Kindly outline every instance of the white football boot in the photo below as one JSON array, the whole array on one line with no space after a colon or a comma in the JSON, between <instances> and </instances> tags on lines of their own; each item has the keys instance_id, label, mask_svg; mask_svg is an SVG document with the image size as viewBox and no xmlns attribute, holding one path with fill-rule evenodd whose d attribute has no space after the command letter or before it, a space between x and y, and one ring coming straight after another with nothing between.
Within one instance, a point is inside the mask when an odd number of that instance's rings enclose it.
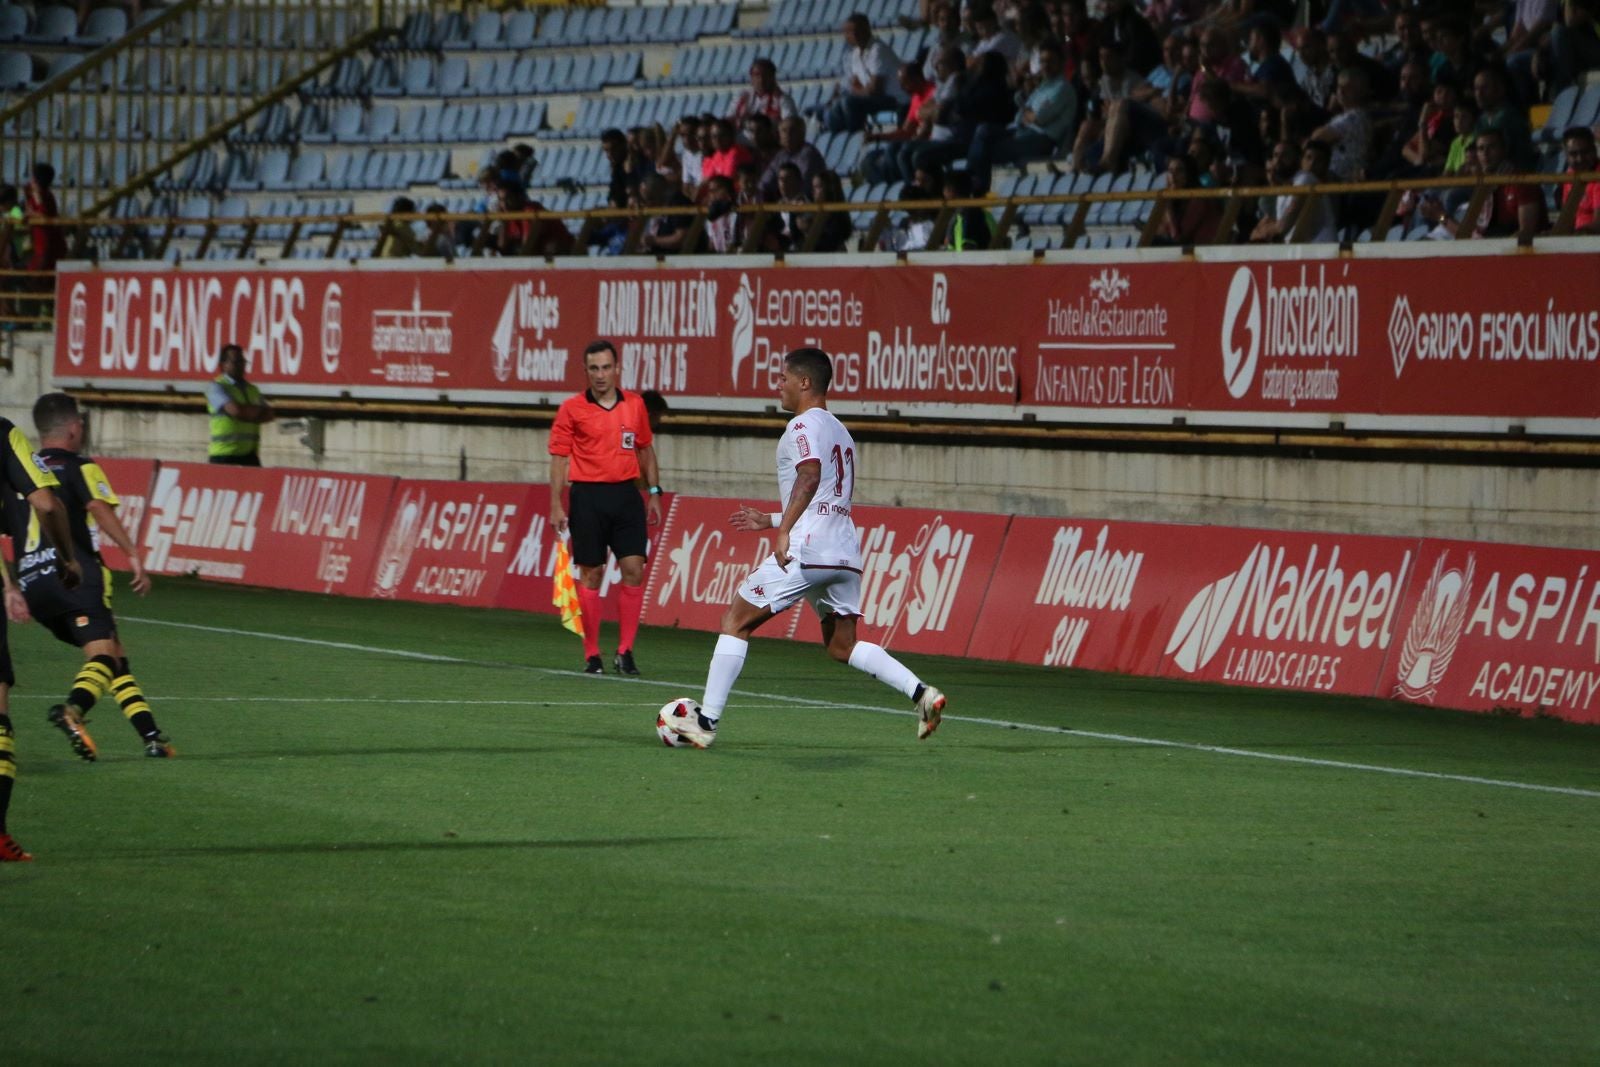
<instances>
[{"instance_id":1,"label":"white football boot","mask_svg":"<svg viewBox=\"0 0 1600 1067\"><path fill-rule=\"evenodd\" d=\"M939 727L947 700L942 691L930 685L925 685L921 698L916 703L916 708L920 717L917 736L919 740L927 738Z\"/></svg>"}]
</instances>

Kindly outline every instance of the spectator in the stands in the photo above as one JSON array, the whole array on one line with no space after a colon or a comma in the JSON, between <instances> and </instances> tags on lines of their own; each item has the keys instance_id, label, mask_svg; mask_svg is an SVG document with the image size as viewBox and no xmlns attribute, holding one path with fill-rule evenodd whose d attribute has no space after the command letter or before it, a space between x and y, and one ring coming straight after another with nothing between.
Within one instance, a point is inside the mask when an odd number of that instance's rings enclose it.
<instances>
[{"instance_id":1,"label":"spectator in the stands","mask_svg":"<svg viewBox=\"0 0 1600 1067\"><path fill-rule=\"evenodd\" d=\"M27 260L27 232L20 194L14 185L4 183L0 188L0 239L0 271L23 270ZM0 299L0 319L19 314L20 303L9 299ZM7 321L0 328L11 330L18 328L18 323ZM14 288L1 282L0 288Z\"/></svg>"},{"instance_id":2,"label":"spectator in the stands","mask_svg":"<svg viewBox=\"0 0 1600 1067\"><path fill-rule=\"evenodd\" d=\"M806 235L812 225L821 225L823 230L814 247L813 252L842 252L847 250L848 241L853 231L850 215L844 211L835 211L822 214L812 213L798 217L797 224L802 235ZM832 171L824 171L812 177L812 202L820 204L842 204L847 200L838 174Z\"/></svg>"},{"instance_id":3,"label":"spectator in the stands","mask_svg":"<svg viewBox=\"0 0 1600 1067\"><path fill-rule=\"evenodd\" d=\"M1183 74L1182 55L1185 37L1180 33L1171 33L1163 39L1161 45L1161 62L1146 74L1146 79L1150 85L1164 95L1177 79Z\"/></svg>"},{"instance_id":4,"label":"spectator in the stands","mask_svg":"<svg viewBox=\"0 0 1600 1067\"><path fill-rule=\"evenodd\" d=\"M1201 199L1172 199L1166 201L1158 236L1154 240L1155 244L1186 247L1209 244L1216 234L1222 213L1221 201L1214 198ZM1174 191L1200 188L1200 166L1191 155L1175 155L1167 161L1167 188Z\"/></svg>"},{"instance_id":5,"label":"spectator in the stands","mask_svg":"<svg viewBox=\"0 0 1600 1067\"><path fill-rule=\"evenodd\" d=\"M1129 69L1147 77L1162 63L1164 53L1162 40L1150 23L1140 12L1134 0L1106 0L1103 16L1100 23L1099 45L1114 44L1122 47Z\"/></svg>"},{"instance_id":6,"label":"spectator in the stands","mask_svg":"<svg viewBox=\"0 0 1600 1067\"><path fill-rule=\"evenodd\" d=\"M1436 174L1442 170L1449 154L1454 133L1454 117L1459 98L1458 87L1447 81L1432 85L1429 101L1418 112L1414 130L1401 152L1412 176Z\"/></svg>"},{"instance_id":7,"label":"spectator in the stands","mask_svg":"<svg viewBox=\"0 0 1600 1067\"><path fill-rule=\"evenodd\" d=\"M1144 15L1158 32L1169 32L1193 24L1204 6L1202 0L1147 0Z\"/></svg>"},{"instance_id":8,"label":"spectator in the stands","mask_svg":"<svg viewBox=\"0 0 1600 1067\"><path fill-rule=\"evenodd\" d=\"M1446 156L1442 174L1453 175L1460 173L1467 167L1469 156L1476 152L1476 132L1479 113L1474 101L1465 97L1459 97L1452 113L1453 136Z\"/></svg>"},{"instance_id":9,"label":"spectator in the stands","mask_svg":"<svg viewBox=\"0 0 1600 1067\"><path fill-rule=\"evenodd\" d=\"M495 157L494 168L499 185L503 188L514 186L525 188L527 187L522 177L522 162L515 151L509 149L498 152Z\"/></svg>"},{"instance_id":10,"label":"spectator in the stands","mask_svg":"<svg viewBox=\"0 0 1600 1067\"><path fill-rule=\"evenodd\" d=\"M753 114L764 114L775 125L786 119L797 116L799 112L793 97L779 86L777 69L771 58L761 57L754 60L749 71L750 85L742 91L736 99L730 118L741 125L745 118Z\"/></svg>"},{"instance_id":11,"label":"spectator in the stands","mask_svg":"<svg viewBox=\"0 0 1600 1067\"><path fill-rule=\"evenodd\" d=\"M664 254L693 251L684 247L691 227L691 216L684 214L676 214L663 211L647 217L640 243L642 249L651 253ZM647 209L687 208L690 203L677 188L658 175L649 175L640 185L640 202Z\"/></svg>"},{"instance_id":12,"label":"spectator in the stands","mask_svg":"<svg viewBox=\"0 0 1600 1067\"><path fill-rule=\"evenodd\" d=\"M1472 84L1474 97L1480 112L1477 128L1478 132L1492 129L1501 132L1511 162L1517 167L1526 167L1532 164L1531 135L1525 110L1509 99L1506 73L1502 67L1484 66L1475 75Z\"/></svg>"},{"instance_id":13,"label":"spectator in the stands","mask_svg":"<svg viewBox=\"0 0 1600 1067\"><path fill-rule=\"evenodd\" d=\"M779 170L790 163L798 168L804 189L809 189L814 176L827 169L823 156L806 138L807 129L805 120L797 115L784 120L780 127L778 150L769 161L762 180L762 191L765 198L771 200L779 196Z\"/></svg>"},{"instance_id":14,"label":"spectator in the stands","mask_svg":"<svg viewBox=\"0 0 1600 1067\"><path fill-rule=\"evenodd\" d=\"M1553 93L1574 85L1583 74L1600 68L1600 0L1564 0L1561 18L1551 27L1547 73Z\"/></svg>"},{"instance_id":15,"label":"spectator in the stands","mask_svg":"<svg viewBox=\"0 0 1600 1067\"><path fill-rule=\"evenodd\" d=\"M1231 33L1217 27L1211 27L1205 31L1201 41L1202 67L1193 80L1186 116L1191 123L1212 124L1219 121L1220 116L1213 114L1205 102L1206 97L1203 91L1207 83L1219 80L1230 83L1242 83L1248 80L1249 72L1247 65L1236 53L1234 42Z\"/></svg>"},{"instance_id":16,"label":"spectator in the stands","mask_svg":"<svg viewBox=\"0 0 1600 1067\"><path fill-rule=\"evenodd\" d=\"M1406 151L1416 133L1422 112L1430 103L1431 91L1425 62L1409 61L1400 70L1400 93L1391 114L1378 125L1378 146L1371 176L1380 180L1398 177L1411 176Z\"/></svg>"},{"instance_id":17,"label":"spectator in the stands","mask_svg":"<svg viewBox=\"0 0 1600 1067\"><path fill-rule=\"evenodd\" d=\"M941 123L948 124L952 131L949 139L917 142L903 162L910 164L902 170L909 178L920 167L933 163L943 166L966 155L982 129L985 136L992 137L1010 123L1016 114L1016 104L1007 81L1007 68L1003 56L996 51L983 55L976 72L969 75L946 115L941 115ZM931 196L937 196L940 186L924 189Z\"/></svg>"},{"instance_id":18,"label":"spectator in the stands","mask_svg":"<svg viewBox=\"0 0 1600 1067\"><path fill-rule=\"evenodd\" d=\"M1077 93L1063 75L1064 57L1061 46L1052 41L1041 46L1039 53L1041 67L1038 85L1028 96L1014 124L980 123L974 131L967 157L973 195L984 195L988 192L993 164L997 162L1023 162L1054 157L1065 145L1070 144L1078 110Z\"/></svg>"},{"instance_id":19,"label":"spectator in the stands","mask_svg":"<svg viewBox=\"0 0 1600 1067\"><path fill-rule=\"evenodd\" d=\"M758 112L745 117L742 126L743 141L750 149L753 162L763 173L779 150L779 141L774 124L765 114Z\"/></svg>"},{"instance_id":20,"label":"spectator in the stands","mask_svg":"<svg viewBox=\"0 0 1600 1067\"><path fill-rule=\"evenodd\" d=\"M692 194L702 181L702 171L703 157L700 151L700 116L688 115L680 118L674 129L674 147L679 163L682 181L686 191Z\"/></svg>"},{"instance_id":21,"label":"spectator in the stands","mask_svg":"<svg viewBox=\"0 0 1600 1067\"><path fill-rule=\"evenodd\" d=\"M1505 42L1502 50L1514 94L1523 107L1527 107L1537 102L1539 97L1535 61L1548 46L1551 29L1562 14L1560 0L1515 0Z\"/></svg>"},{"instance_id":22,"label":"spectator in the stands","mask_svg":"<svg viewBox=\"0 0 1600 1067\"><path fill-rule=\"evenodd\" d=\"M47 220L59 219L60 213L53 190L56 172L51 163L37 162L32 167L30 180L26 184L24 192L26 214L34 224L31 228L31 247L27 270L39 272L54 271L58 262L66 254L66 233L64 227L47 224ZM54 287L50 279L29 279L32 288L47 289Z\"/></svg>"},{"instance_id":23,"label":"spectator in the stands","mask_svg":"<svg viewBox=\"0 0 1600 1067\"><path fill-rule=\"evenodd\" d=\"M982 56L990 52L997 52L1004 58L1008 70L1014 68L1022 56L1023 46L1022 40L1004 26L992 6L980 0L969 9L969 16L975 38L975 42L968 53L968 66L975 69Z\"/></svg>"},{"instance_id":24,"label":"spectator in the stands","mask_svg":"<svg viewBox=\"0 0 1600 1067\"><path fill-rule=\"evenodd\" d=\"M421 254L421 244L417 236L414 219L387 218L382 225L382 233L377 251L378 258L406 258ZM402 196L391 201L390 216L417 214L417 206L411 198Z\"/></svg>"},{"instance_id":25,"label":"spectator in the stands","mask_svg":"<svg viewBox=\"0 0 1600 1067\"><path fill-rule=\"evenodd\" d=\"M1084 0L1064 0L1051 10L1057 22L1058 35L1063 43L1065 63L1064 72L1069 81L1080 83L1086 79L1086 68L1097 59L1099 24L1089 16Z\"/></svg>"},{"instance_id":26,"label":"spectator in the stands","mask_svg":"<svg viewBox=\"0 0 1600 1067\"><path fill-rule=\"evenodd\" d=\"M1312 133L1311 139L1330 145L1332 155L1330 171L1341 182L1359 181L1364 177L1371 148L1372 124L1368 108L1368 84L1365 72L1358 67L1340 71L1335 98L1341 110L1329 122Z\"/></svg>"},{"instance_id":27,"label":"spectator in the stands","mask_svg":"<svg viewBox=\"0 0 1600 1067\"><path fill-rule=\"evenodd\" d=\"M899 154L912 142L927 139L936 105L931 104L935 97L936 85L924 78L922 68L912 62L901 65L899 73L901 88L907 92L910 103L905 119L894 129L867 132L864 143L878 146L866 153L861 162L861 171L866 181L873 183L900 180Z\"/></svg>"},{"instance_id":28,"label":"spectator in the stands","mask_svg":"<svg viewBox=\"0 0 1600 1067\"><path fill-rule=\"evenodd\" d=\"M538 164L533 147L525 142L513 145L512 151L517 161L517 179L525 187L531 187L533 183L533 177Z\"/></svg>"},{"instance_id":29,"label":"spectator in the stands","mask_svg":"<svg viewBox=\"0 0 1600 1067\"><path fill-rule=\"evenodd\" d=\"M711 252L722 253L739 251L742 235L741 218L735 210L736 198L734 184L728 177L716 176L705 181L705 205L707 212L705 231L707 246Z\"/></svg>"},{"instance_id":30,"label":"spectator in the stands","mask_svg":"<svg viewBox=\"0 0 1600 1067\"><path fill-rule=\"evenodd\" d=\"M445 218L446 206L437 202L430 202L426 208L426 232L422 238L418 254L423 256L450 259L455 257L455 247L452 224Z\"/></svg>"},{"instance_id":31,"label":"spectator in the stands","mask_svg":"<svg viewBox=\"0 0 1600 1067\"><path fill-rule=\"evenodd\" d=\"M953 251L972 251L989 249L993 242L996 224L989 212L982 207L968 206L953 210L946 232L944 248ZM980 194L975 191L970 173L953 171L946 174L942 194L947 201L970 199Z\"/></svg>"},{"instance_id":32,"label":"spectator in the stands","mask_svg":"<svg viewBox=\"0 0 1600 1067\"><path fill-rule=\"evenodd\" d=\"M618 128L609 128L601 133L601 147L610 170L608 189L608 203L617 206L625 206L629 201L631 192L639 183L641 175L629 167L629 153L626 135Z\"/></svg>"},{"instance_id":33,"label":"spectator in the stands","mask_svg":"<svg viewBox=\"0 0 1600 1067\"><path fill-rule=\"evenodd\" d=\"M757 205L765 202L760 190L760 170L751 162L739 164L733 176L737 202L741 205Z\"/></svg>"},{"instance_id":34,"label":"spectator in the stands","mask_svg":"<svg viewBox=\"0 0 1600 1067\"><path fill-rule=\"evenodd\" d=\"M1441 17L1435 21L1432 39L1434 52L1430 59L1430 76L1433 81L1450 80L1462 86L1468 86L1472 84L1479 65L1470 48L1470 39L1465 27L1456 17Z\"/></svg>"},{"instance_id":35,"label":"spectator in the stands","mask_svg":"<svg viewBox=\"0 0 1600 1067\"><path fill-rule=\"evenodd\" d=\"M1136 151L1166 135L1166 121L1152 106L1161 94L1127 64L1124 46L1108 40L1100 46L1099 65L1102 73L1094 95L1079 124L1073 147L1073 162L1076 170L1118 173L1122 167L1123 153L1131 148Z\"/></svg>"},{"instance_id":36,"label":"spectator in the stands","mask_svg":"<svg viewBox=\"0 0 1600 1067\"><path fill-rule=\"evenodd\" d=\"M1012 82L1021 97L1032 91L1039 75L1039 49L1046 43L1059 43L1053 33L1047 7L1039 0L1030 0L1017 12L1016 35L1020 45L1018 59L1013 62Z\"/></svg>"},{"instance_id":37,"label":"spectator in the stands","mask_svg":"<svg viewBox=\"0 0 1600 1067\"><path fill-rule=\"evenodd\" d=\"M1281 54L1282 32L1275 19L1264 17L1251 26L1248 41L1249 72L1247 80L1234 86L1236 92L1260 104L1266 100L1272 87L1296 83L1296 78L1292 64Z\"/></svg>"},{"instance_id":38,"label":"spectator in the stands","mask_svg":"<svg viewBox=\"0 0 1600 1067\"><path fill-rule=\"evenodd\" d=\"M1305 226L1305 241L1312 243L1331 243L1337 240L1335 217L1332 203L1324 196L1306 197L1285 194L1276 198L1272 213L1257 224L1249 239L1256 243L1286 242L1292 240L1302 217L1309 213ZM1280 142L1278 148L1287 159L1274 158L1275 167L1268 176L1274 185L1291 184L1296 187L1308 187L1324 183L1328 180L1330 156L1328 144L1313 141L1307 143L1301 152L1298 173L1293 173L1295 146L1289 142ZM1283 172L1285 162L1293 178L1286 178Z\"/></svg>"},{"instance_id":39,"label":"spectator in the stands","mask_svg":"<svg viewBox=\"0 0 1600 1067\"><path fill-rule=\"evenodd\" d=\"M1525 241L1548 228L1543 190L1538 185L1520 184L1502 184L1494 188L1488 223L1482 230L1482 236L1515 236ZM1501 129L1480 127L1476 138L1480 164L1485 175L1504 175L1516 173L1519 169L1509 157L1508 140Z\"/></svg>"},{"instance_id":40,"label":"spectator in the stands","mask_svg":"<svg viewBox=\"0 0 1600 1067\"><path fill-rule=\"evenodd\" d=\"M1424 37L1420 15L1415 9L1403 8L1394 17L1393 29L1395 42L1385 53L1382 61L1389 70L1397 74L1407 62L1420 61L1426 69L1430 63L1432 52Z\"/></svg>"},{"instance_id":41,"label":"spectator in the stands","mask_svg":"<svg viewBox=\"0 0 1600 1067\"><path fill-rule=\"evenodd\" d=\"M602 219L588 234L587 243L598 250L599 255L621 255L625 247L631 220L621 216ZM624 209L637 205L637 188L629 192L609 193L607 207L614 209Z\"/></svg>"},{"instance_id":42,"label":"spectator in the stands","mask_svg":"<svg viewBox=\"0 0 1600 1067\"><path fill-rule=\"evenodd\" d=\"M922 67L923 79L932 84L941 80L936 68L939 56L947 49L955 48L963 52L970 47L970 39L962 27L960 4L952 2L942 2L936 5L933 24L937 29L937 38L928 48Z\"/></svg>"},{"instance_id":43,"label":"spectator in the stands","mask_svg":"<svg viewBox=\"0 0 1600 1067\"><path fill-rule=\"evenodd\" d=\"M1332 39L1333 60L1341 72L1353 68L1360 68L1366 75L1369 101L1387 101L1397 90L1397 72L1391 72L1381 61L1362 50L1362 38L1357 34L1346 32Z\"/></svg>"},{"instance_id":44,"label":"spectator in the stands","mask_svg":"<svg viewBox=\"0 0 1600 1067\"><path fill-rule=\"evenodd\" d=\"M798 224L799 219L812 213L792 210L801 206L810 204L810 183L802 176L799 166L792 162L784 162L778 168L777 195L772 201L781 207L773 224L781 247L787 250L798 250L805 234Z\"/></svg>"},{"instance_id":45,"label":"spectator in the stands","mask_svg":"<svg viewBox=\"0 0 1600 1067\"><path fill-rule=\"evenodd\" d=\"M1319 28L1313 26L1302 33L1295 64L1296 79L1309 98L1318 107L1326 110L1333 106L1338 70L1333 62L1327 34Z\"/></svg>"},{"instance_id":46,"label":"spectator in the stands","mask_svg":"<svg viewBox=\"0 0 1600 1067\"><path fill-rule=\"evenodd\" d=\"M874 36L870 21L866 15L856 12L845 21L843 32L847 45L843 77L832 102L826 110L825 123L831 132L852 132L862 130L871 115L884 110L898 110L905 104L898 94L897 73L900 62L887 42Z\"/></svg>"},{"instance_id":47,"label":"spectator in the stands","mask_svg":"<svg viewBox=\"0 0 1600 1067\"><path fill-rule=\"evenodd\" d=\"M733 178L739 168L744 165L754 166L754 157L750 149L739 141L733 123L726 119L717 119L712 128L712 150L702 161L702 173L705 179L718 176Z\"/></svg>"},{"instance_id":48,"label":"spectator in the stands","mask_svg":"<svg viewBox=\"0 0 1600 1067\"><path fill-rule=\"evenodd\" d=\"M1563 136L1563 146L1567 163L1566 174L1595 173L1597 168L1596 138L1593 130L1581 126L1568 129ZM1593 181L1584 185L1573 223L1573 234L1600 234L1600 181ZM1564 207L1572 192L1573 182L1561 186L1560 204Z\"/></svg>"}]
</instances>

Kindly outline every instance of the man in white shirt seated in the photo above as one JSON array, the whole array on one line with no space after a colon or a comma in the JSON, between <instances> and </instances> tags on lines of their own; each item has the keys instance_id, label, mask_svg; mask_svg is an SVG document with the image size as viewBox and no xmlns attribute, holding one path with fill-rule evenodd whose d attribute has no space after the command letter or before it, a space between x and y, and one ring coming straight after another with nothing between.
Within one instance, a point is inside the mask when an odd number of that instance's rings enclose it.
<instances>
[{"instance_id":1,"label":"man in white shirt seated","mask_svg":"<svg viewBox=\"0 0 1600 1067\"><path fill-rule=\"evenodd\" d=\"M1039 46L1040 82L1029 95L1014 124L1000 129L983 125L978 128L968 152L968 171L972 178L974 195L986 195L994 162L1018 162L1053 157L1064 144L1070 143L1078 112L1077 93L1064 76L1065 54L1060 43L1050 39Z\"/></svg>"},{"instance_id":2,"label":"man in white shirt seated","mask_svg":"<svg viewBox=\"0 0 1600 1067\"><path fill-rule=\"evenodd\" d=\"M846 20L843 30L847 45L844 76L825 115L825 124L831 133L862 131L870 115L883 110L900 111L905 105L897 80L897 72L900 62L887 43L873 35L869 18L858 12Z\"/></svg>"},{"instance_id":3,"label":"man in white shirt seated","mask_svg":"<svg viewBox=\"0 0 1600 1067\"><path fill-rule=\"evenodd\" d=\"M1335 243L1337 239L1334 205L1327 195L1307 196L1280 195L1275 200L1273 213L1259 222L1251 234L1252 243L1287 243L1293 241L1302 216L1309 212L1305 225L1304 243ZM1300 171L1293 176L1292 185L1299 187L1318 185L1327 182L1331 157L1330 145L1317 141L1308 141L1301 152ZM1288 167L1287 146L1281 143L1273 156L1274 173L1269 176L1275 182L1281 181L1282 171Z\"/></svg>"}]
</instances>

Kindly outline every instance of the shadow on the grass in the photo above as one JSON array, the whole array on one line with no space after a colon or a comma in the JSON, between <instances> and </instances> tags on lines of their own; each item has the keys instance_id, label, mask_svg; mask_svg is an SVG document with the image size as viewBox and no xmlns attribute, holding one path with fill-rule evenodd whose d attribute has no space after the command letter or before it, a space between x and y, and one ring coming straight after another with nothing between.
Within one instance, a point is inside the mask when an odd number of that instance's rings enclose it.
<instances>
[{"instance_id":1,"label":"shadow on the grass","mask_svg":"<svg viewBox=\"0 0 1600 1067\"><path fill-rule=\"evenodd\" d=\"M187 856L298 855L422 851L467 851L630 848L697 843L721 839L710 836L673 836L582 839L472 841L468 840L315 842L244 845L227 845L154 849L107 849L98 851L100 855L159 856Z\"/></svg>"}]
</instances>

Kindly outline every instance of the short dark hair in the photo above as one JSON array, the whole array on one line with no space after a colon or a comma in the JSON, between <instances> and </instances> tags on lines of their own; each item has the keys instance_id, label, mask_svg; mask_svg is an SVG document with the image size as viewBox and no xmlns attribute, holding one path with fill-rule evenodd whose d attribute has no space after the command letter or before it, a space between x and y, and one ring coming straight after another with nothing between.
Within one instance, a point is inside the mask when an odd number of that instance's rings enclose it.
<instances>
[{"instance_id":1,"label":"short dark hair","mask_svg":"<svg viewBox=\"0 0 1600 1067\"><path fill-rule=\"evenodd\" d=\"M858 11L848 16L844 22L866 32L870 32L872 27L869 17L864 13Z\"/></svg>"},{"instance_id":2,"label":"short dark hair","mask_svg":"<svg viewBox=\"0 0 1600 1067\"><path fill-rule=\"evenodd\" d=\"M1574 139L1588 143L1592 147L1597 143L1593 130L1584 126L1574 126L1565 130L1562 137L1563 142Z\"/></svg>"},{"instance_id":3,"label":"short dark hair","mask_svg":"<svg viewBox=\"0 0 1600 1067\"><path fill-rule=\"evenodd\" d=\"M1302 154L1306 150L1314 151L1319 154L1323 163L1331 163L1332 154L1331 145L1325 142L1316 140L1308 140L1300 150Z\"/></svg>"},{"instance_id":4,"label":"short dark hair","mask_svg":"<svg viewBox=\"0 0 1600 1067\"><path fill-rule=\"evenodd\" d=\"M32 417L37 432L41 435L50 435L64 428L67 423L81 414L75 399L66 393L54 392L39 396L32 409Z\"/></svg>"},{"instance_id":5,"label":"short dark hair","mask_svg":"<svg viewBox=\"0 0 1600 1067\"><path fill-rule=\"evenodd\" d=\"M219 355L219 361L228 357L230 352L237 353L242 359L244 355L243 347L236 343L227 343L221 349Z\"/></svg>"},{"instance_id":6,"label":"short dark hair","mask_svg":"<svg viewBox=\"0 0 1600 1067\"><path fill-rule=\"evenodd\" d=\"M49 162L36 162L32 168L32 176L39 185L50 188L56 177L56 170Z\"/></svg>"},{"instance_id":7,"label":"short dark hair","mask_svg":"<svg viewBox=\"0 0 1600 1067\"><path fill-rule=\"evenodd\" d=\"M767 70L776 76L777 72L777 68L775 63L771 58L765 57L757 57L752 64L752 68L760 67Z\"/></svg>"},{"instance_id":8,"label":"short dark hair","mask_svg":"<svg viewBox=\"0 0 1600 1067\"><path fill-rule=\"evenodd\" d=\"M626 136L621 129L613 127L604 130L600 136L600 140L602 144L619 142L626 143Z\"/></svg>"},{"instance_id":9,"label":"short dark hair","mask_svg":"<svg viewBox=\"0 0 1600 1067\"><path fill-rule=\"evenodd\" d=\"M814 347L804 347L791 351L785 358L784 363L785 367L810 380L813 393L825 394L831 384L832 372L831 358L822 350Z\"/></svg>"},{"instance_id":10,"label":"short dark hair","mask_svg":"<svg viewBox=\"0 0 1600 1067\"><path fill-rule=\"evenodd\" d=\"M588 344L584 350L584 363L587 367L588 356L604 351L612 354L613 362L620 365L620 359L616 347L611 341L604 339L596 339Z\"/></svg>"}]
</instances>

